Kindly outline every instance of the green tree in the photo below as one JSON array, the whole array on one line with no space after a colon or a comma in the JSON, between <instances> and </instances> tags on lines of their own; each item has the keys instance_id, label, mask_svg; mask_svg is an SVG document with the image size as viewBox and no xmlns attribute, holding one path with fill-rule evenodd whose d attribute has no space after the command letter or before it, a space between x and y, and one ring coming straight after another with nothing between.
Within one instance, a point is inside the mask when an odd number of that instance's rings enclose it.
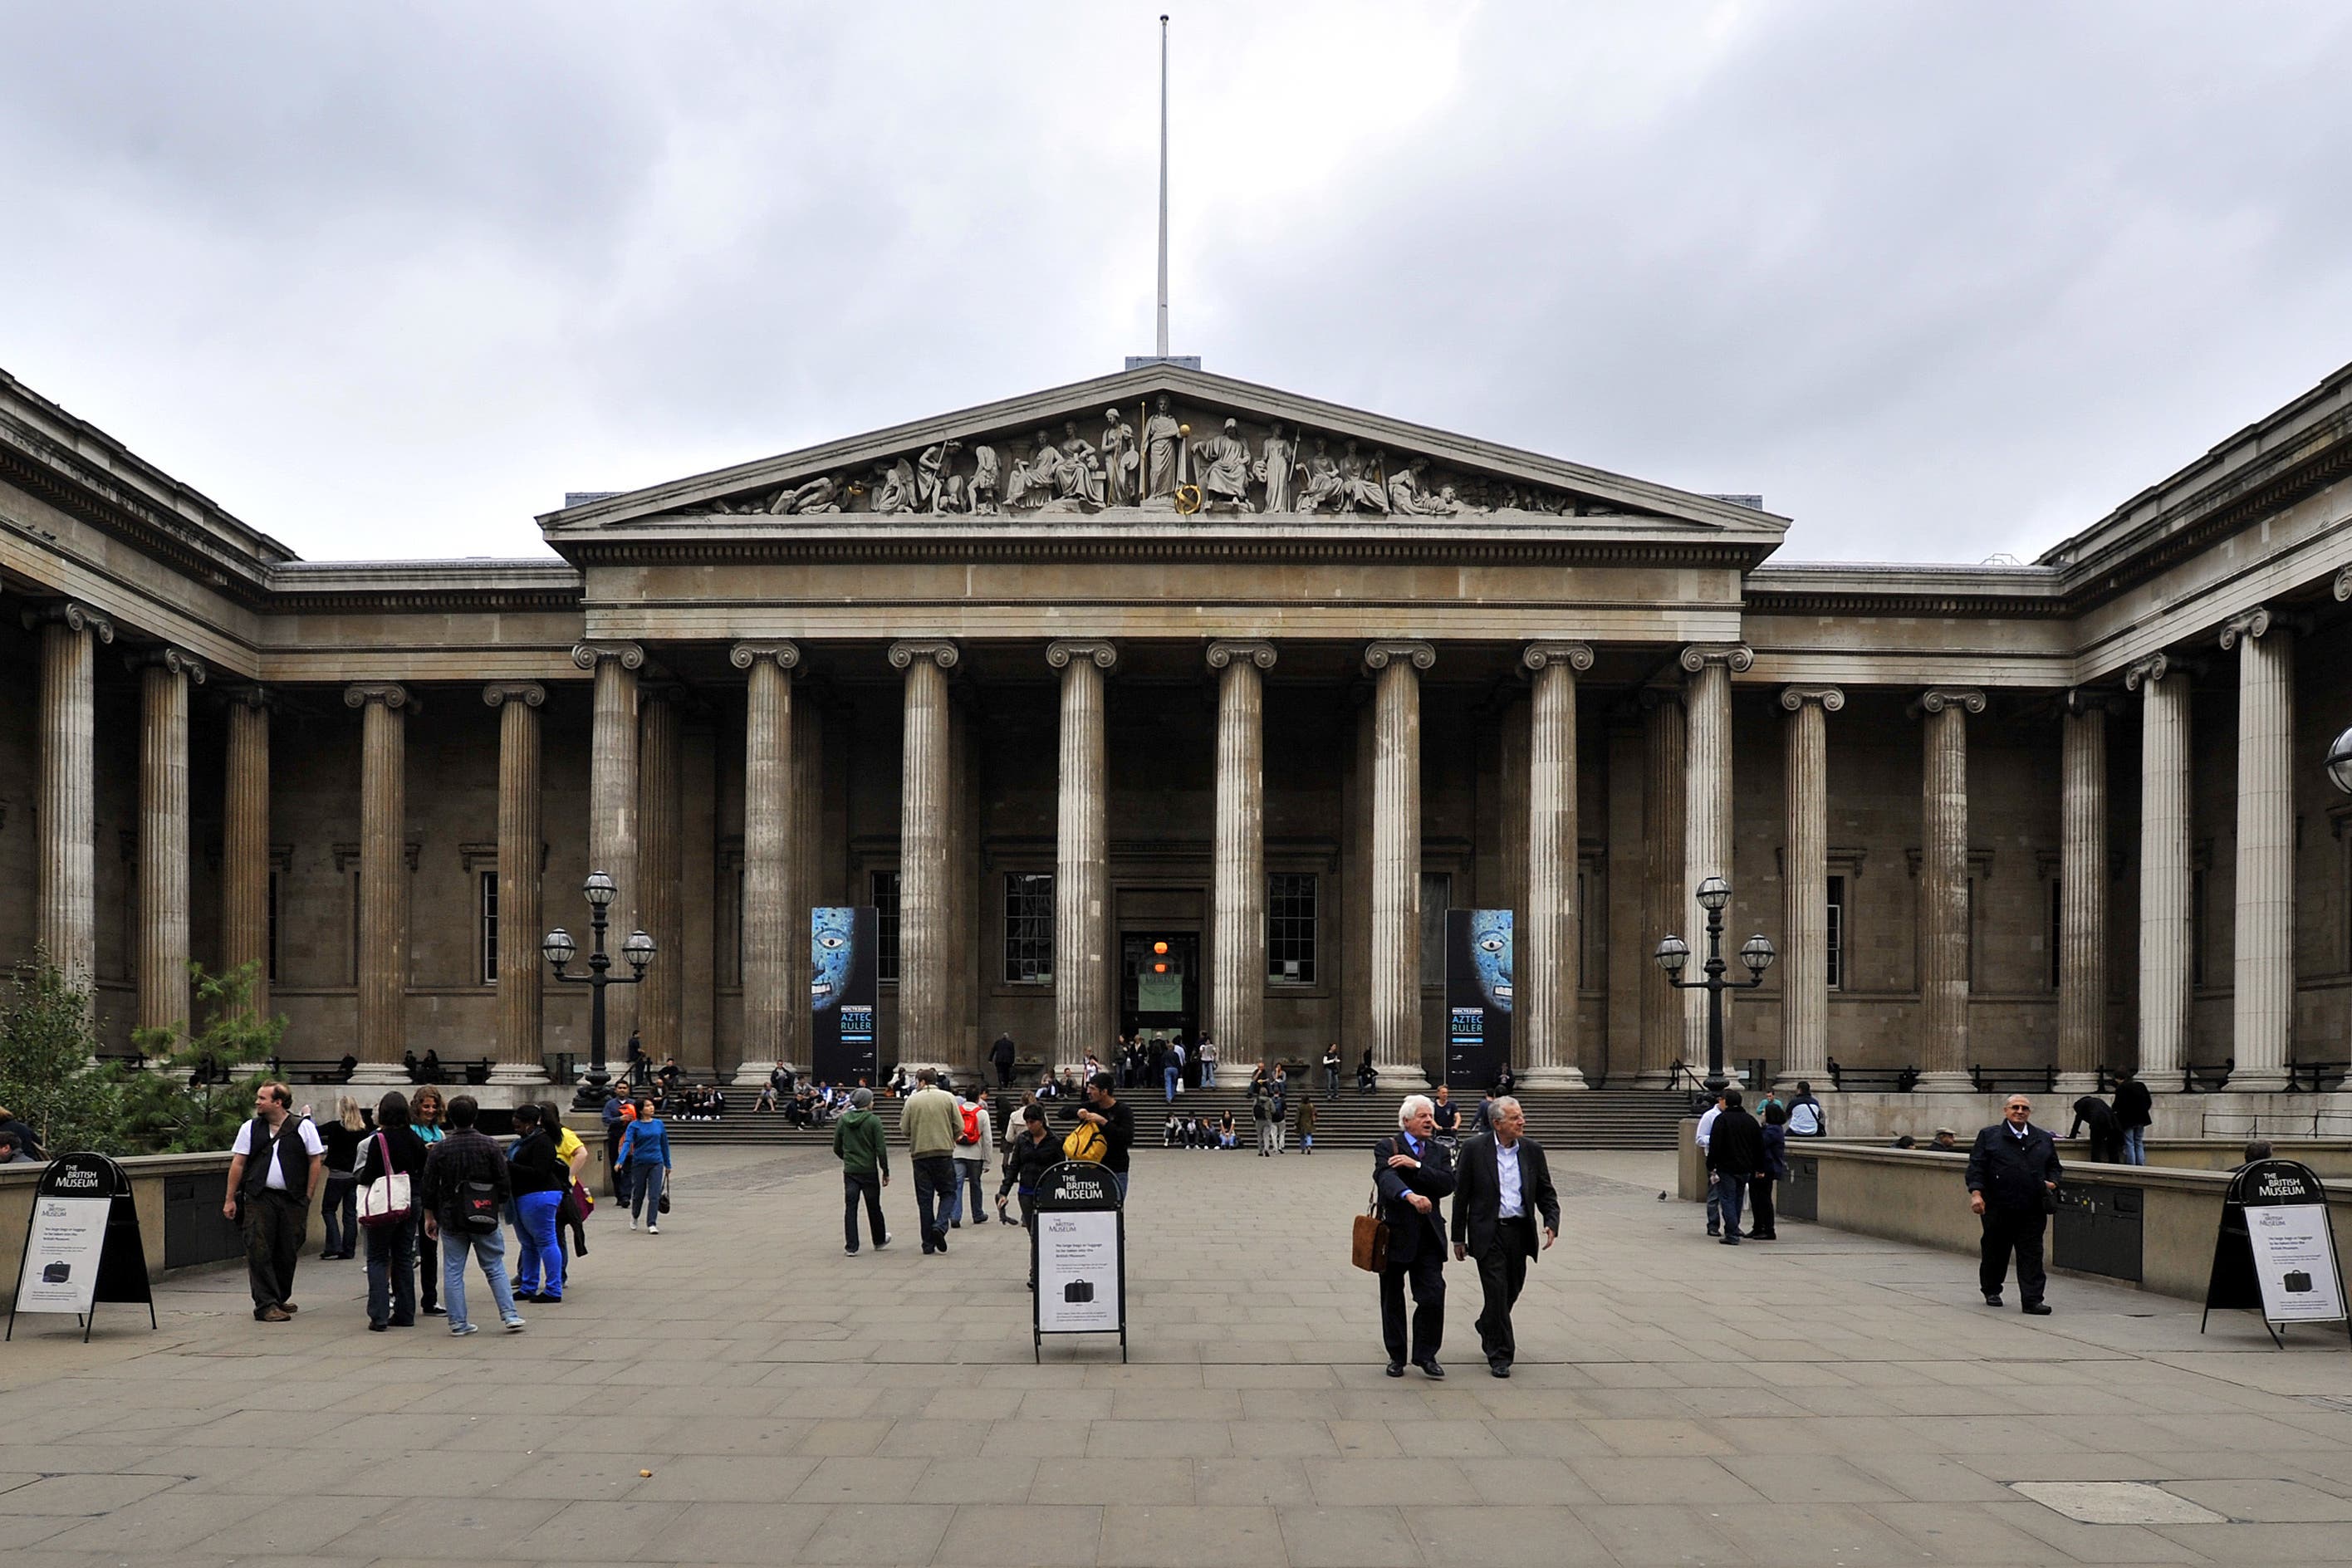
<instances>
[{"instance_id":1,"label":"green tree","mask_svg":"<svg viewBox=\"0 0 2352 1568\"><path fill-rule=\"evenodd\" d=\"M0 1023L0 1102L33 1128L45 1152L53 1153L79 1149L112 1150L118 1094L111 1076L89 1067L98 1044L89 988L76 984L43 952L16 968Z\"/></svg>"},{"instance_id":2,"label":"green tree","mask_svg":"<svg viewBox=\"0 0 2352 1568\"><path fill-rule=\"evenodd\" d=\"M249 1112L261 1075L230 1078L236 1063L268 1059L276 1055L287 1025L283 1017L262 1018L251 1004L257 966L250 963L222 976L209 975L200 964L190 963L194 999L206 1022L203 1031L190 1036L184 1026L136 1031L133 1039L148 1058L145 1069L116 1067L120 1100L115 1134L123 1152L153 1153L226 1149Z\"/></svg>"}]
</instances>

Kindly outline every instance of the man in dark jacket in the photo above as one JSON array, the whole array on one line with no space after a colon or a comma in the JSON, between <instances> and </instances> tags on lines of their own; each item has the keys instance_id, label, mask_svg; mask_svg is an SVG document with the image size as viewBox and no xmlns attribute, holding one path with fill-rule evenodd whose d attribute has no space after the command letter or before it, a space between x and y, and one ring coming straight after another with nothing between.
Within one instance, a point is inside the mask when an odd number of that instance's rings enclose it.
<instances>
[{"instance_id":1,"label":"man in dark jacket","mask_svg":"<svg viewBox=\"0 0 2352 1568\"><path fill-rule=\"evenodd\" d=\"M1447 1151L1434 1141L1433 1103L1424 1095L1407 1096L1400 1108L1398 1134L1375 1142L1375 1185L1386 1234L1386 1260L1379 1279L1388 1376L1402 1377L1408 1349L1404 1297L1407 1277L1411 1279L1414 1306L1411 1327L1411 1361L1433 1379L1446 1375L1437 1359L1444 1331L1445 1225L1437 1203L1454 1190L1455 1177Z\"/></svg>"},{"instance_id":2,"label":"man in dark jacket","mask_svg":"<svg viewBox=\"0 0 2352 1568\"><path fill-rule=\"evenodd\" d=\"M859 1250L858 1214L862 1203L876 1251L886 1248L889 1241L881 1205L881 1191L889 1182L886 1128L872 1110L872 1090L862 1086L852 1091L851 1109L835 1122L832 1149L842 1163L844 1178L845 1256L856 1256Z\"/></svg>"},{"instance_id":3,"label":"man in dark jacket","mask_svg":"<svg viewBox=\"0 0 2352 1568\"><path fill-rule=\"evenodd\" d=\"M2125 1163L2141 1165L2146 1163L2145 1142L2147 1130L2152 1124L2152 1096L2147 1085L2127 1070L2120 1075L2113 1103L2116 1120L2121 1130L2123 1142L2122 1159Z\"/></svg>"},{"instance_id":4,"label":"man in dark jacket","mask_svg":"<svg viewBox=\"0 0 2352 1568\"><path fill-rule=\"evenodd\" d=\"M1016 1052L1015 1042L1008 1031L1001 1034L991 1047L991 1059L996 1070L999 1089L1012 1088Z\"/></svg>"},{"instance_id":5,"label":"man in dark jacket","mask_svg":"<svg viewBox=\"0 0 2352 1568\"><path fill-rule=\"evenodd\" d=\"M455 1096L446 1106L447 1137L430 1148L425 1169L426 1234L441 1241L444 1270L443 1302L453 1337L479 1331L467 1319L463 1272L469 1252L478 1259L504 1326L511 1332L522 1330L526 1323L517 1311L504 1260L505 1247L500 1214L513 1192L512 1180L505 1152L478 1130L478 1106L473 1096ZM488 1203L486 1214L476 1200Z\"/></svg>"},{"instance_id":6,"label":"man in dark jacket","mask_svg":"<svg viewBox=\"0 0 2352 1568\"><path fill-rule=\"evenodd\" d=\"M2011 1254L2014 1252L2023 1312L2038 1316L2051 1311L2042 1300L2047 1283L2042 1260L2042 1237L2047 1209L2063 1171L2050 1132L2031 1124L2031 1100L2021 1093L2007 1099L2003 1121L1981 1130L1975 1140L1966 1172L1971 1210L1982 1219L1980 1285L1987 1305L2000 1307Z\"/></svg>"},{"instance_id":7,"label":"man in dark jacket","mask_svg":"<svg viewBox=\"0 0 2352 1568\"><path fill-rule=\"evenodd\" d=\"M1721 1099L1721 1110L1714 1121L1706 1160L1720 1212L1723 1245L1737 1245L1740 1238L1739 1226L1742 1203L1754 1174L1766 1167L1767 1158L1760 1125L1745 1109L1741 1090L1727 1089Z\"/></svg>"},{"instance_id":8,"label":"man in dark jacket","mask_svg":"<svg viewBox=\"0 0 2352 1568\"><path fill-rule=\"evenodd\" d=\"M2119 1163L2122 1155L2122 1133L2112 1109L2107 1102L2094 1096L2084 1096L2073 1103L2074 1120L2066 1137L2071 1140L2082 1134L2087 1125L2089 1131L2089 1161L2095 1163Z\"/></svg>"},{"instance_id":9,"label":"man in dark jacket","mask_svg":"<svg viewBox=\"0 0 2352 1568\"><path fill-rule=\"evenodd\" d=\"M1535 1233L1539 1216L1545 1249L1557 1242L1561 1213L1542 1146L1524 1135L1525 1116L1516 1098L1496 1100L1493 1132L1469 1140L1461 1152L1452 1223L1454 1258L1476 1258L1483 1299L1476 1327L1494 1377L1508 1378L1517 1352L1510 1311L1524 1284L1528 1264L1539 1251Z\"/></svg>"}]
</instances>

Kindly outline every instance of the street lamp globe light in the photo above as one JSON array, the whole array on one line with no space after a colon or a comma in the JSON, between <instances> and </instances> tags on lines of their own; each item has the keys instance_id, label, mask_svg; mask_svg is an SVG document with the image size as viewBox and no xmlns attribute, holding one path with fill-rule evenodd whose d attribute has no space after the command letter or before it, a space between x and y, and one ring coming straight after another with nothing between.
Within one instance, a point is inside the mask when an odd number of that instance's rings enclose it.
<instances>
[{"instance_id":1,"label":"street lamp globe light","mask_svg":"<svg viewBox=\"0 0 2352 1568\"><path fill-rule=\"evenodd\" d=\"M2326 766L2329 777L2339 790L2352 795L2352 728L2348 728L2335 739L2328 751Z\"/></svg>"},{"instance_id":2,"label":"street lamp globe light","mask_svg":"<svg viewBox=\"0 0 2352 1568\"><path fill-rule=\"evenodd\" d=\"M1751 936L1740 950L1741 960L1752 974L1759 977L1775 962L1777 955L1774 946L1761 932Z\"/></svg>"},{"instance_id":3,"label":"street lamp globe light","mask_svg":"<svg viewBox=\"0 0 2352 1568\"><path fill-rule=\"evenodd\" d=\"M654 940L641 929L633 932L622 943L622 952L635 972L642 974L656 954Z\"/></svg>"},{"instance_id":4,"label":"street lamp globe light","mask_svg":"<svg viewBox=\"0 0 2352 1568\"><path fill-rule=\"evenodd\" d=\"M575 956L577 949L574 940L563 928L558 927L548 932L542 940L541 947L542 954L560 975Z\"/></svg>"},{"instance_id":5,"label":"street lamp globe light","mask_svg":"<svg viewBox=\"0 0 2352 1568\"><path fill-rule=\"evenodd\" d=\"M1726 908L1731 897L1731 889L1727 880L1719 876L1709 876L1703 880L1696 890L1696 900L1703 909L1711 913L1719 911Z\"/></svg>"},{"instance_id":6,"label":"street lamp globe light","mask_svg":"<svg viewBox=\"0 0 2352 1568\"><path fill-rule=\"evenodd\" d=\"M583 886L583 895L591 905L600 910L610 907L616 895L615 884L610 875L598 869L589 875Z\"/></svg>"},{"instance_id":7,"label":"street lamp globe light","mask_svg":"<svg viewBox=\"0 0 2352 1568\"><path fill-rule=\"evenodd\" d=\"M1671 934L1660 941L1654 954L1655 962L1670 975L1678 975L1686 964L1690 952L1688 944L1677 935Z\"/></svg>"}]
</instances>

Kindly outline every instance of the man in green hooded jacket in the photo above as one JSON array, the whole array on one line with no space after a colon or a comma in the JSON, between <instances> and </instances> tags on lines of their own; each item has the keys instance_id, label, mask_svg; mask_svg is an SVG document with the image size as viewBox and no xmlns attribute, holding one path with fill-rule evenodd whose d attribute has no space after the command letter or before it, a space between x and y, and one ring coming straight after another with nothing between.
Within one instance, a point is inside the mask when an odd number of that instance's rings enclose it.
<instances>
[{"instance_id":1,"label":"man in green hooded jacket","mask_svg":"<svg viewBox=\"0 0 2352 1568\"><path fill-rule=\"evenodd\" d=\"M857 1219L861 1197L865 1205L875 1248L878 1251L889 1244L881 1207L881 1190L889 1181L886 1131L880 1118L872 1111L872 1090L861 1086L851 1094L851 1109L835 1122L834 1152L842 1161L845 1190L845 1254L855 1257L859 1251Z\"/></svg>"}]
</instances>

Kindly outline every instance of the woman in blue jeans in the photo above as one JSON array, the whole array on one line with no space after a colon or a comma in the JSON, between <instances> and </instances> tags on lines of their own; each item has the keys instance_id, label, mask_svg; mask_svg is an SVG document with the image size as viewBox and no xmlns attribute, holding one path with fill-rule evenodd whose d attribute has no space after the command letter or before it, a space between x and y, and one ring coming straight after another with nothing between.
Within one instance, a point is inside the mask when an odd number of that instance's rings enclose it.
<instances>
[{"instance_id":1,"label":"woman in blue jeans","mask_svg":"<svg viewBox=\"0 0 2352 1568\"><path fill-rule=\"evenodd\" d=\"M648 1102L641 1100L635 1103L635 1120L629 1123L620 1144L619 1160L629 1173L631 1229L635 1231L642 1216L650 1234L659 1234L660 1199L667 1192L671 1158L665 1122L654 1115Z\"/></svg>"},{"instance_id":2,"label":"woman in blue jeans","mask_svg":"<svg viewBox=\"0 0 2352 1568\"><path fill-rule=\"evenodd\" d=\"M564 1258L557 1230L556 1214L569 1185L569 1173L535 1104L520 1104L513 1110L513 1123L519 1138L509 1152L517 1232L520 1242L520 1257L514 1280L516 1300L551 1303L562 1300L564 1283Z\"/></svg>"}]
</instances>

